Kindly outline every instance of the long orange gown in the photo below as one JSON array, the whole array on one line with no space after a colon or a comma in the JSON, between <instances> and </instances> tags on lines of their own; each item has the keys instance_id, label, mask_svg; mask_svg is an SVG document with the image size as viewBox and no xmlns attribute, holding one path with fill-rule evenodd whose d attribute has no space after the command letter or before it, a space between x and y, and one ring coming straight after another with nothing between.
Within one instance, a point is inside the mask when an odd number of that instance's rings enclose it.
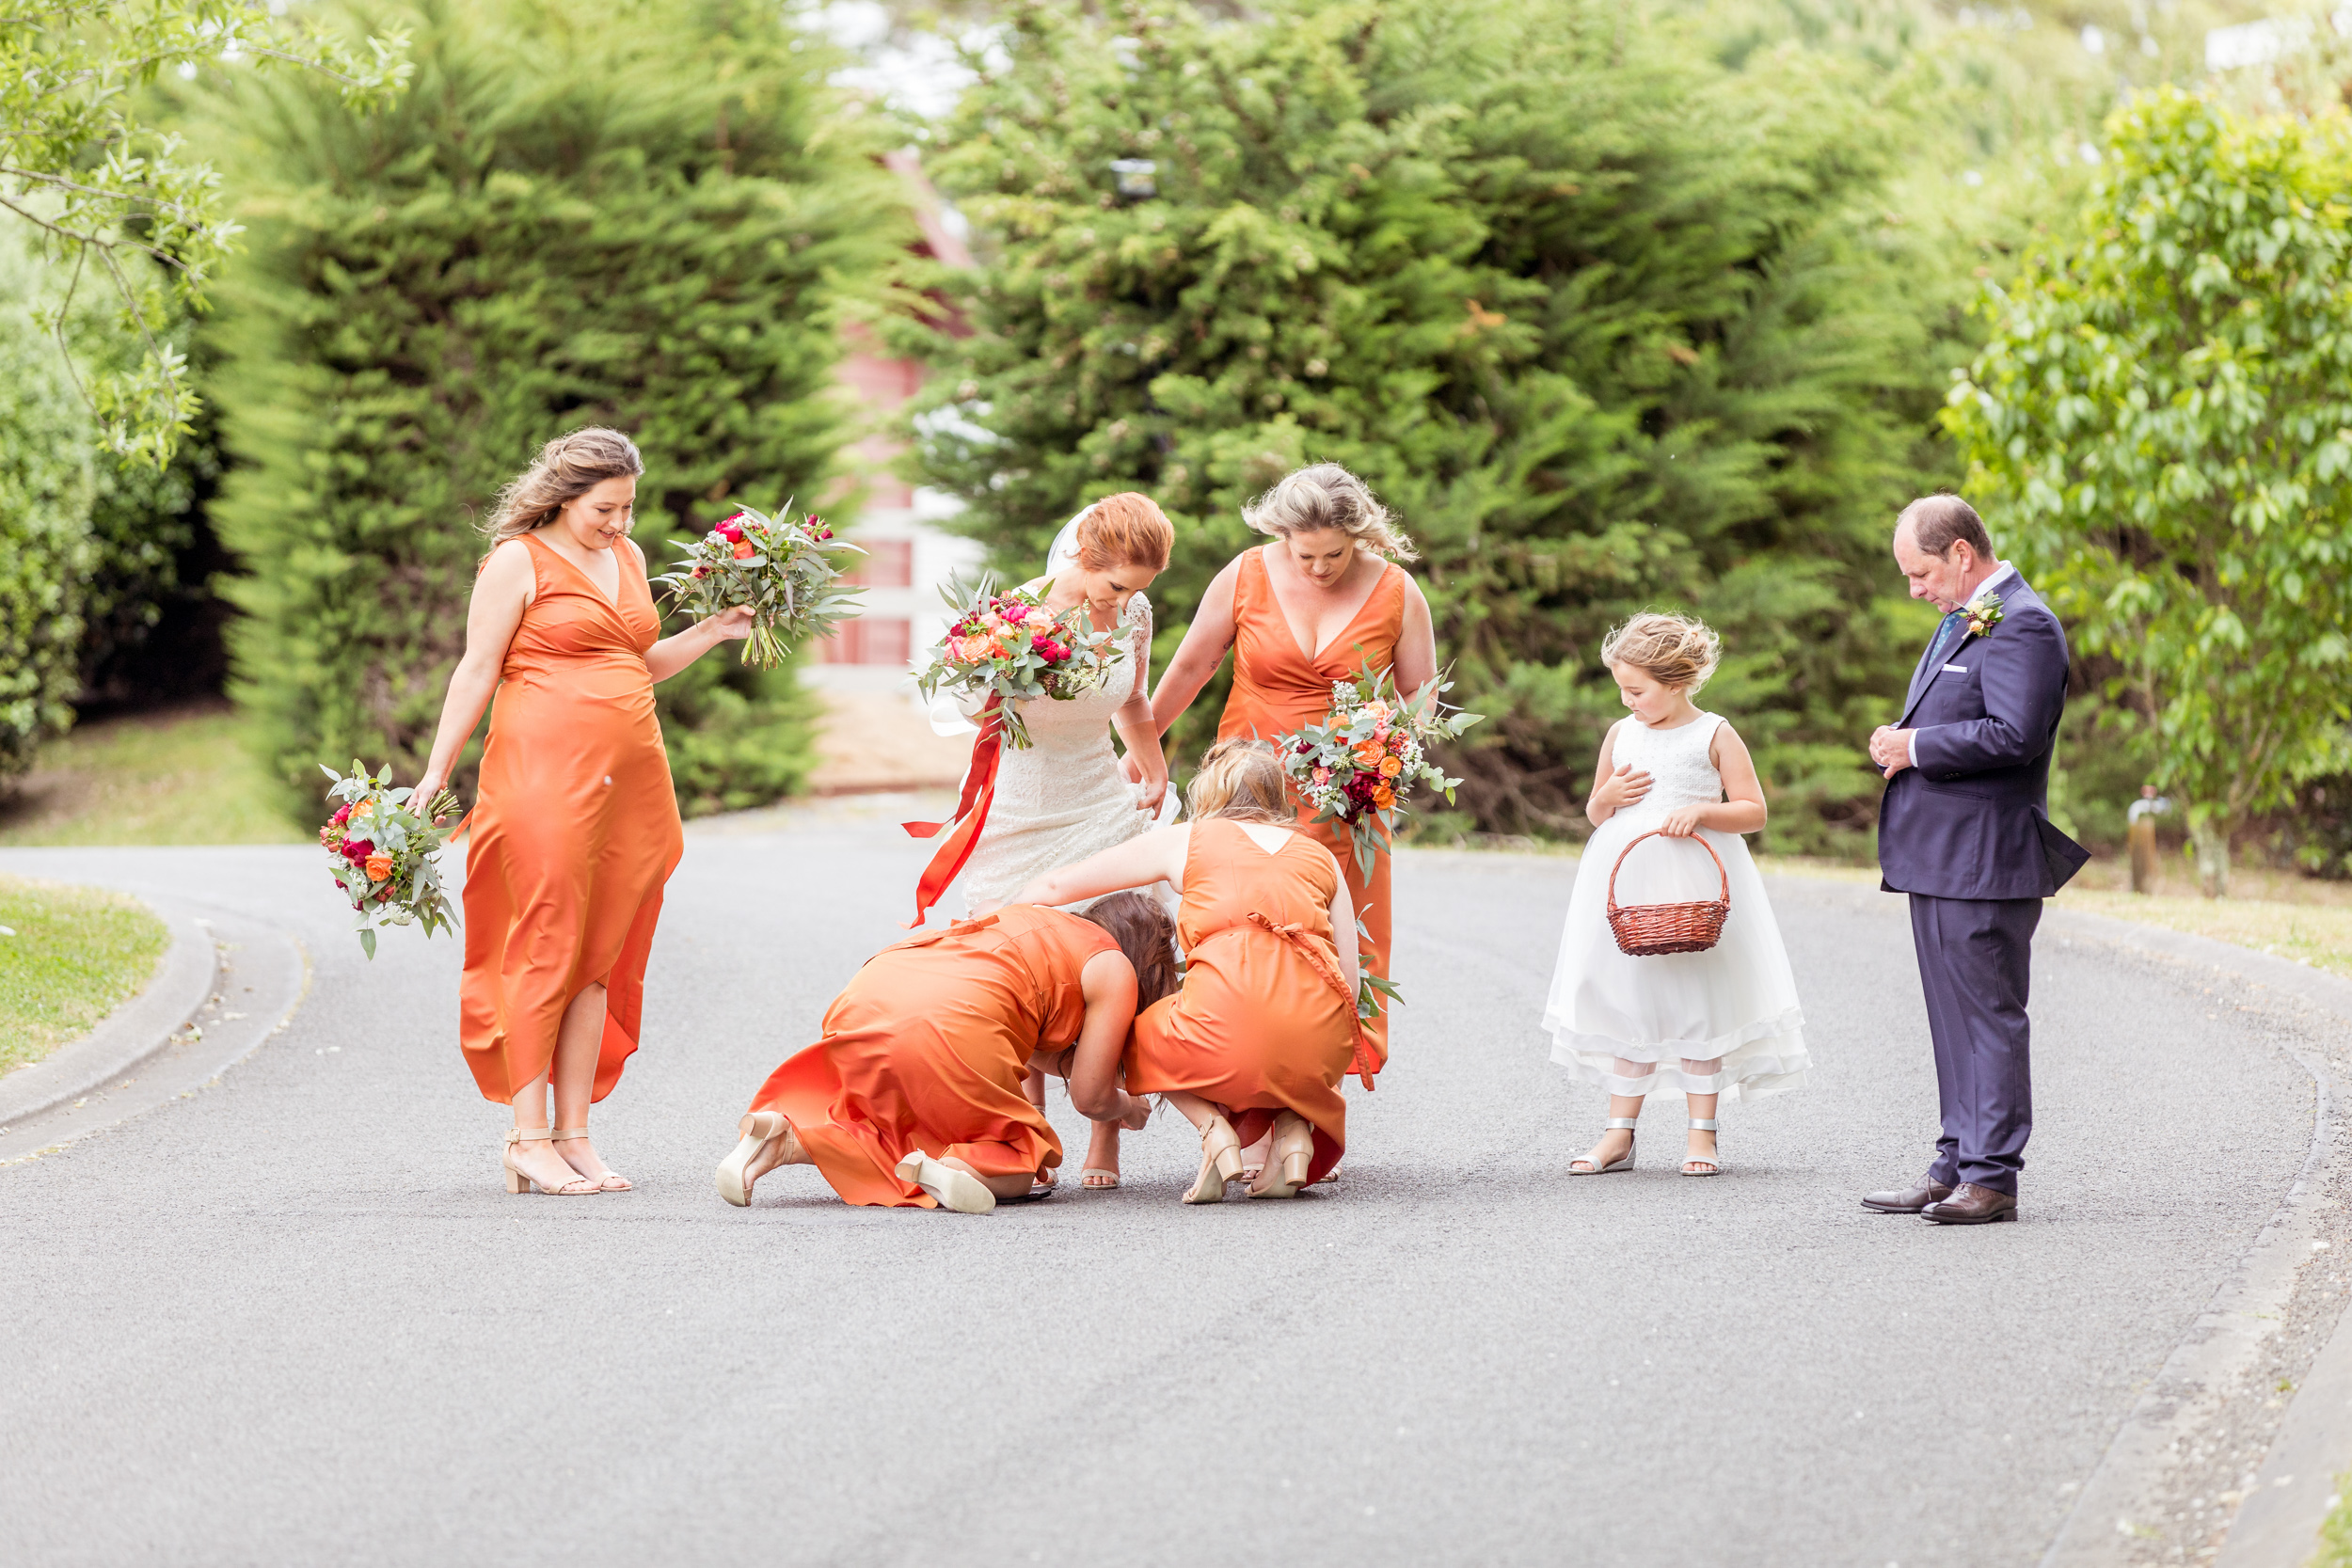
<instances>
[{"instance_id":1,"label":"long orange gown","mask_svg":"<svg viewBox=\"0 0 2352 1568\"><path fill-rule=\"evenodd\" d=\"M504 658L472 815L465 887L465 960L461 992L461 1039L469 1065L485 1098L506 1103L551 1065L563 1013L590 983L606 985L608 1013L592 1093L602 1101L637 1046L646 962L667 879L682 855L682 831L645 657L660 630L641 559L632 547L622 551L618 605L543 540L525 534L537 586Z\"/></svg>"},{"instance_id":2,"label":"long orange gown","mask_svg":"<svg viewBox=\"0 0 2352 1568\"><path fill-rule=\"evenodd\" d=\"M1227 1107L1244 1146L1258 1141L1279 1110L1292 1109L1312 1125L1315 1144L1310 1180L1319 1180L1341 1158L1345 1139L1345 1104L1337 1085L1349 1069L1359 1030L1355 1008L1340 970L1328 906L1337 885L1331 863L1305 835L1292 834L1278 851L1263 850L1234 822L1211 816L1191 825L1178 927L1187 962L1181 990L1137 1014L1124 1059L1125 1088L1132 1094L1187 1092Z\"/></svg>"},{"instance_id":3,"label":"long orange gown","mask_svg":"<svg viewBox=\"0 0 2352 1568\"><path fill-rule=\"evenodd\" d=\"M1262 547L1242 556L1234 590L1234 678L1219 722L1218 739L1274 736L1328 718L1333 682L1354 679L1365 668L1376 673L1392 667L1404 623L1407 574L1391 562L1354 618L1311 658L1303 652L1273 593ZM1390 976L1391 924L1390 855L1375 854L1369 879L1359 871L1350 836L1338 821L1309 825L1314 811L1301 804L1300 827L1331 851L1343 868L1355 908L1369 935L1359 958L1365 969L1384 978ZM1388 1019L1385 1005L1380 1015L1365 1024L1376 1062L1387 1063Z\"/></svg>"},{"instance_id":4,"label":"long orange gown","mask_svg":"<svg viewBox=\"0 0 2352 1568\"><path fill-rule=\"evenodd\" d=\"M869 959L827 1010L819 1041L781 1063L758 1091L750 1109L783 1113L825 1179L845 1202L866 1206L937 1207L936 1200L894 1174L898 1162L917 1148L937 1159L959 1158L985 1175L1036 1174L1061 1164L1062 1146L1044 1116L1022 1092L1032 1055L1075 1043L1085 1018L1080 972L1090 958L1118 945L1104 927L1057 910L1017 904L893 944Z\"/></svg>"}]
</instances>

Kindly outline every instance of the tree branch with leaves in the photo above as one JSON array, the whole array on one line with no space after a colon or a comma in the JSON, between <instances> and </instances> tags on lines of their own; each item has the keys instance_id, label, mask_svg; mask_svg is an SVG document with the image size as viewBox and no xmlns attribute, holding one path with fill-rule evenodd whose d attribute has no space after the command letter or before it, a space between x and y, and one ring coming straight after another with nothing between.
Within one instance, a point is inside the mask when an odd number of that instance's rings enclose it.
<instances>
[{"instance_id":1,"label":"tree branch with leaves","mask_svg":"<svg viewBox=\"0 0 2352 1568\"><path fill-rule=\"evenodd\" d=\"M1949 399L1945 421L1970 459L1969 488L2086 651L2111 655L2122 668L2116 690L2145 693L2160 760L2156 784L2186 796L2203 891L2226 893L2231 832L2249 815L2285 803L2298 782L2342 761L2352 693L2352 129L2342 117L2244 118L2209 98L2168 88L2132 100L2108 119L2105 171L2081 211L2010 288L1986 292L1994 335Z\"/></svg>"},{"instance_id":2,"label":"tree branch with leaves","mask_svg":"<svg viewBox=\"0 0 2352 1568\"><path fill-rule=\"evenodd\" d=\"M167 69L190 75L209 66L291 65L329 77L355 106L373 106L398 93L409 75L405 35L396 28L353 44L270 0L72 0L0 15L0 210L40 234L47 258L69 271L64 296L40 313L71 374L117 454L163 467L201 405L183 355L165 333L172 314L202 309L205 288L237 235L217 173L181 138L148 122L143 93ZM109 290L120 305L122 325L144 351L126 367L78 363L65 326L84 286Z\"/></svg>"}]
</instances>

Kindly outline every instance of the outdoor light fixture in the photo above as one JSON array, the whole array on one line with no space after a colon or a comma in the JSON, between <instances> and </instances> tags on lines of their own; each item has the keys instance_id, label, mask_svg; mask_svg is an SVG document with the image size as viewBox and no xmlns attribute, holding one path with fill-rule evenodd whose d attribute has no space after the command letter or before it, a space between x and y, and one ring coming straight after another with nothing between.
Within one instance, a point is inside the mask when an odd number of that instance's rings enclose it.
<instances>
[{"instance_id":1,"label":"outdoor light fixture","mask_svg":"<svg viewBox=\"0 0 2352 1568\"><path fill-rule=\"evenodd\" d=\"M1114 159L1108 165L1116 179L1117 195L1123 200L1139 200L1152 198L1157 194L1155 179L1156 164L1153 160L1132 159Z\"/></svg>"}]
</instances>

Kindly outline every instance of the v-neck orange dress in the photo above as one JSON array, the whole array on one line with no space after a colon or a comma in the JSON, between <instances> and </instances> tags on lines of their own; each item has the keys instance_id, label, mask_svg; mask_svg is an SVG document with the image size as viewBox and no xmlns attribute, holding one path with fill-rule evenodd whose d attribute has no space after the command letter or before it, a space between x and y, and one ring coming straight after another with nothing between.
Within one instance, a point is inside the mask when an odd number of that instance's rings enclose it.
<instances>
[{"instance_id":1,"label":"v-neck orange dress","mask_svg":"<svg viewBox=\"0 0 2352 1568\"><path fill-rule=\"evenodd\" d=\"M1234 587L1234 677L1219 724L1218 738L1267 738L1324 721L1330 712L1332 683L1353 679L1367 667L1375 673L1392 668L1404 626L1406 573L1389 562L1368 598L1348 624L1311 658L1303 652L1273 592L1262 546L1242 555ZM1313 809L1300 805L1300 827L1334 853L1369 939L1359 956L1365 969L1384 978L1390 976L1391 925L1390 855L1376 854L1369 879L1359 871L1350 837L1337 821L1311 827ZM1388 1020L1385 1008L1365 1026L1376 1062L1386 1065Z\"/></svg>"},{"instance_id":2,"label":"v-neck orange dress","mask_svg":"<svg viewBox=\"0 0 2352 1568\"><path fill-rule=\"evenodd\" d=\"M898 1163L916 1148L935 1158L959 1158L986 1175L1036 1174L1061 1164L1063 1147L1042 1113L1022 1092L1032 1055L1075 1043L1086 1018L1080 973L1094 956L1118 946L1104 927L1058 910L1015 905L897 942L870 958L826 1011L820 1039L781 1064L758 1091L750 1109L783 1113L829 1184L845 1202L865 1206L937 1207L936 1200L894 1173Z\"/></svg>"},{"instance_id":3,"label":"v-neck orange dress","mask_svg":"<svg viewBox=\"0 0 2352 1568\"><path fill-rule=\"evenodd\" d=\"M1190 826L1178 924L1186 961L1181 990L1143 1010L1135 1022L1122 1066L1130 1094L1188 1092L1228 1108L1244 1146L1258 1141L1279 1110L1295 1110L1315 1130L1310 1180L1319 1180L1341 1158L1345 1139L1345 1104L1338 1085L1353 1061L1359 1024L1341 971L1327 906L1338 883L1330 862L1305 834L1289 834L1280 849L1267 852L1233 821L1210 816Z\"/></svg>"},{"instance_id":4,"label":"v-neck orange dress","mask_svg":"<svg viewBox=\"0 0 2352 1568\"><path fill-rule=\"evenodd\" d=\"M551 1065L561 1019L571 1002L591 983L606 986L608 1015L592 1092L596 1101L608 1095L638 1044L645 967L666 881L682 855L682 831L645 657L660 629L641 558L633 546L621 553L617 604L550 545L525 533L534 573L535 593L505 654L471 817L465 889L465 961L461 990L461 1042L480 1090L487 1100L506 1103Z\"/></svg>"}]
</instances>

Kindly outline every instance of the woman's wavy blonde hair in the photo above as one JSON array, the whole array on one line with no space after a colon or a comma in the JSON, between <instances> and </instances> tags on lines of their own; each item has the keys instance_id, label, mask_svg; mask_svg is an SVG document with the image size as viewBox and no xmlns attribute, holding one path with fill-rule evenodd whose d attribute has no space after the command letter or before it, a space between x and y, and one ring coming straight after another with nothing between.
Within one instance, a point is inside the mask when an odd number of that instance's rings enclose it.
<instances>
[{"instance_id":1,"label":"woman's wavy blonde hair","mask_svg":"<svg viewBox=\"0 0 2352 1568\"><path fill-rule=\"evenodd\" d=\"M1419 559L1408 537L1394 526L1390 513L1375 498L1365 482L1339 465L1326 461L1295 470L1244 509L1244 519L1252 530L1279 538L1337 528L1355 541L1359 549L1402 562Z\"/></svg>"},{"instance_id":2,"label":"woman's wavy blonde hair","mask_svg":"<svg viewBox=\"0 0 2352 1568\"><path fill-rule=\"evenodd\" d=\"M643 475L644 464L640 450L626 434L605 427L588 427L546 442L530 467L502 488L483 529L492 547L548 524L564 505L606 480Z\"/></svg>"},{"instance_id":3,"label":"woman's wavy blonde hair","mask_svg":"<svg viewBox=\"0 0 2352 1568\"><path fill-rule=\"evenodd\" d=\"M1207 752L1186 792L1188 809L1195 821L1215 817L1295 828L1297 816L1289 798L1287 779L1274 746L1263 740L1236 738L1219 741Z\"/></svg>"},{"instance_id":4,"label":"woman's wavy blonde hair","mask_svg":"<svg viewBox=\"0 0 2352 1568\"><path fill-rule=\"evenodd\" d=\"M1721 657L1721 636L1697 619L1655 612L1637 614L1610 633L1601 646L1601 657L1606 665L1627 664L1640 669L1668 686L1685 689L1687 693L1696 694L1715 671Z\"/></svg>"}]
</instances>

